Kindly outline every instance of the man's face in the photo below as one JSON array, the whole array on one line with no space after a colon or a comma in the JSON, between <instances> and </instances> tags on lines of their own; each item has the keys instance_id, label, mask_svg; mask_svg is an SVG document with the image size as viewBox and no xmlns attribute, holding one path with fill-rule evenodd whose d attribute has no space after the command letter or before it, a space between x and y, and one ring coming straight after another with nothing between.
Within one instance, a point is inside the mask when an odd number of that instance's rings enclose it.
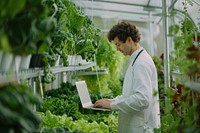
<instances>
[{"instance_id":1,"label":"man's face","mask_svg":"<svg viewBox=\"0 0 200 133\"><path fill-rule=\"evenodd\" d=\"M117 48L117 50L124 54L126 56L127 55L131 55L132 53L131 45L130 42L130 38L127 38L125 43L124 43L121 41L120 41L118 37L115 37L113 41Z\"/></svg>"}]
</instances>

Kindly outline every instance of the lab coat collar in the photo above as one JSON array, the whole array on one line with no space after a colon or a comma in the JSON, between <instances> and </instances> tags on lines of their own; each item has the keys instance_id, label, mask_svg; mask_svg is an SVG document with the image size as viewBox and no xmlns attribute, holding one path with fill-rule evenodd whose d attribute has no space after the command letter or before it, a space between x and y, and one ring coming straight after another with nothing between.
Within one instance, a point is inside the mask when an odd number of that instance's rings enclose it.
<instances>
[{"instance_id":1,"label":"lab coat collar","mask_svg":"<svg viewBox=\"0 0 200 133\"><path fill-rule=\"evenodd\" d=\"M136 57L141 50L145 48L142 47L138 48L136 51L135 50L129 58L129 63L130 65L130 61L131 63Z\"/></svg>"}]
</instances>

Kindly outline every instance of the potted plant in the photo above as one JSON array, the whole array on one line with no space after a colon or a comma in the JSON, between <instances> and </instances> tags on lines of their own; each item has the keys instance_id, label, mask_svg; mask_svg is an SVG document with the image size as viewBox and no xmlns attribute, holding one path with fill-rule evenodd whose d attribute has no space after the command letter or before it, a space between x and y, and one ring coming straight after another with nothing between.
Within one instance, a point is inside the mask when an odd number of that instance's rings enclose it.
<instances>
[{"instance_id":1,"label":"potted plant","mask_svg":"<svg viewBox=\"0 0 200 133\"><path fill-rule=\"evenodd\" d=\"M19 55L23 58L27 56L28 56L29 60L29 63L25 66L23 68L23 61L21 64L22 69L27 68L25 69L29 68L30 58L31 60L30 55L34 54L39 52L41 47L45 45L47 49L52 42L51 36L52 38L52 32L55 28L56 22L53 16L49 16L50 12L50 9L42 4L41 1L20 0L16 7L15 2L11 3L13 2L7 3L9 2L3 2L5 7L15 7L17 11L13 11L15 12L9 16L4 16L3 15L3 20L1 20L1 30L0 28L1 33L0 35L5 36L5 37L7 41L2 42L1 47L2 45L2 47L6 45L12 50L9 51L15 55ZM49 51L45 48L45 52ZM8 5L12 3L14 5ZM13 10L11 9L10 9L11 12ZM8 14L9 15L9 11L8 12L7 10Z\"/></svg>"},{"instance_id":2,"label":"potted plant","mask_svg":"<svg viewBox=\"0 0 200 133\"><path fill-rule=\"evenodd\" d=\"M77 55L81 56L81 58L88 60L95 60L93 59L96 49L97 49L99 45L99 41L101 37L101 31L95 27L92 23L92 21L88 17L83 15L83 14L75 5L75 4L68 0L64 1L59 0L55 1L47 0L42 3L47 7L49 7L51 14L54 14L54 10L55 10L53 5L56 5L57 9L57 11L54 16L57 21L57 24L54 31L51 33L53 33L52 38L52 42L49 47L48 52L45 57L44 62L46 63L45 66L45 75L49 75L53 76L52 72L51 74L46 73L46 72L50 72L50 67L54 66L56 60L59 58L63 61L63 66L68 66L68 55ZM48 83L53 81L51 80L56 78L49 78Z\"/></svg>"}]
</instances>

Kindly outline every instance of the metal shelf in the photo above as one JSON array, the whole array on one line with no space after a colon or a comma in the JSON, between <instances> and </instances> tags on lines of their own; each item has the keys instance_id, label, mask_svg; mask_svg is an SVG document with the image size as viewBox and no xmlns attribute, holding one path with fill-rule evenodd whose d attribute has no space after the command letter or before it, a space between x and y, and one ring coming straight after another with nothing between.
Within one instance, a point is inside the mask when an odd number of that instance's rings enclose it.
<instances>
[{"instance_id":1,"label":"metal shelf","mask_svg":"<svg viewBox=\"0 0 200 133\"><path fill-rule=\"evenodd\" d=\"M185 84L185 86L195 91L200 92L200 83L192 81L187 81Z\"/></svg>"},{"instance_id":2,"label":"metal shelf","mask_svg":"<svg viewBox=\"0 0 200 133\"><path fill-rule=\"evenodd\" d=\"M190 76L190 77L186 74L178 72L179 71L172 71L172 78L174 81L178 80L180 84L182 84L189 88L189 89L200 92L200 75L198 74L193 75L193 77Z\"/></svg>"},{"instance_id":3,"label":"metal shelf","mask_svg":"<svg viewBox=\"0 0 200 133\"><path fill-rule=\"evenodd\" d=\"M91 75L98 75L96 74L101 75L108 74L109 70L108 72L108 69L103 69L105 70L100 70L94 71L96 70L92 71L78 71L76 74L76 76Z\"/></svg>"},{"instance_id":4,"label":"metal shelf","mask_svg":"<svg viewBox=\"0 0 200 133\"><path fill-rule=\"evenodd\" d=\"M18 79L23 80L36 77L44 75L43 74L43 69L39 68L30 68L32 69L20 70L18 74L13 72L0 73L0 85L5 83L14 82L18 80ZM60 66L52 67L51 69L52 73L56 74L57 73L73 71L83 70L89 68L96 65L95 64L94 62L88 62L85 64L72 66L64 67Z\"/></svg>"}]
</instances>

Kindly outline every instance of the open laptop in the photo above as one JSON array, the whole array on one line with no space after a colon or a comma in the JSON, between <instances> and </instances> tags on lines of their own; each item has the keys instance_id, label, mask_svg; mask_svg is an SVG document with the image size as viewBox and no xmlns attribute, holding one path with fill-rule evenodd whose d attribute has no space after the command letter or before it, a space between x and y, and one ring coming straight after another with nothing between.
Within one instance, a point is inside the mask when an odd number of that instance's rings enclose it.
<instances>
[{"instance_id":1,"label":"open laptop","mask_svg":"<svg viewBox=\"0 0 200 133\"><path fill-rule=\"evenodd\" d=\"M109 111L110 109L101 108L93 107L93 105L89 94L87 86L85 81L78 81L76 82L75 82L77 90L78 90L79 97L81 101L82 107L84 108L98 110Z\"/></svg>"}]
</instances>

